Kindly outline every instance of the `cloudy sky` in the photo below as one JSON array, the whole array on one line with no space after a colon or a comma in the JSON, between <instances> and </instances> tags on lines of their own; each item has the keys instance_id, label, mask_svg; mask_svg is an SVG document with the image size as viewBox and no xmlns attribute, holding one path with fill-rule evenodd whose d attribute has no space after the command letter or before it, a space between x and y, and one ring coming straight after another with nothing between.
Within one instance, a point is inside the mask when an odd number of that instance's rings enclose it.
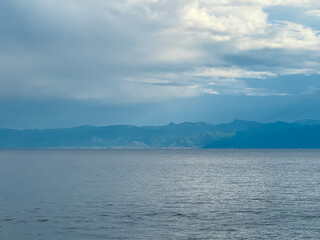
<instances>
[{"instance_id":1,"label":"cloudy sky","mask_svg":"<svg viewBox=\"0 0 320 240\"><path fill-rule=\"evenodd\" d=\"M0 0L0 128L41 128L64 127L87 124L94 125L122 124L159 125L171 122L202 121L217 123L239 119L265 121L290 121L311 118L320 120L320 0L14 0Z\"/></svg>"}]
</instances>

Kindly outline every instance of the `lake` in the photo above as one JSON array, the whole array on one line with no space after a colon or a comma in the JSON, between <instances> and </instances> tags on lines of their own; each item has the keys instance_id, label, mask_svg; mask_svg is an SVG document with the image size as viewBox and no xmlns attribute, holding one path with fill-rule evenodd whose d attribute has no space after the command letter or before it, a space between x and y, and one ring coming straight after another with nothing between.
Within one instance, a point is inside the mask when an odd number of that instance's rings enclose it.
<instances>
[{"instance_id":1,"label":"lake","mask_svg":"<svg viewBox=\"0 0 320 240\"><path fill-rule=\"evenodd\" d=\"M0 151L0 239L9 240L59 240L124 239L301 239L319 239L320 233L320 150L232 150L55 150L23 151Z\"/></svg>"}]
</instances>

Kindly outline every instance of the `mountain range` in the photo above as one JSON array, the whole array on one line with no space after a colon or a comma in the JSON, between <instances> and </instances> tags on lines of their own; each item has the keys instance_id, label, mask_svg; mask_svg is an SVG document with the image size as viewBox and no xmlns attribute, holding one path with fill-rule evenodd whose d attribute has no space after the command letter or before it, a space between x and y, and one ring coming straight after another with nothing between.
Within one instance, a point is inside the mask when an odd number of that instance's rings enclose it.
<instances>
[{"instance_id":1,"label":"mountain range","mask_svg":"<svg viewBox=\"0 0 320 240\"><path fill-rule=\"evenodd\" d=\"M163 126L147 126L115 125L99 127L91 126L84 126L60 129L45 129L41 130L37 129L18 130L10 129L0 129L0 149L39 149L62 148L320 148L320 120L302 120L291 123L285 122L277 122L263 123L252 121L235 120L230 123L217 125L203 122L186 122L178 124L173 123Z\"/></svg>"}]
</instances>

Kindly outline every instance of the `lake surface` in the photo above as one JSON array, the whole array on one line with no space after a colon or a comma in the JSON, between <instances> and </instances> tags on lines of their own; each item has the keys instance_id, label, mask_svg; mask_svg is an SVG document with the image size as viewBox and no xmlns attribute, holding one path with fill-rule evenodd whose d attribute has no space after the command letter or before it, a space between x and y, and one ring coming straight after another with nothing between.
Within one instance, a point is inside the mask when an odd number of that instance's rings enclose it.
<instances>
[{"instance_id":1,"label":"lake surface","mask_svg":"<svg viewBox=\"0 0 320 240\"><path fill-rule=\"evenodd\" d=\"M293 239L319 239L320 233L320 150L48 150L40 151L0 151L0 239L9 240L60 240L123 239Z\"/></svg>"}]
</instances>

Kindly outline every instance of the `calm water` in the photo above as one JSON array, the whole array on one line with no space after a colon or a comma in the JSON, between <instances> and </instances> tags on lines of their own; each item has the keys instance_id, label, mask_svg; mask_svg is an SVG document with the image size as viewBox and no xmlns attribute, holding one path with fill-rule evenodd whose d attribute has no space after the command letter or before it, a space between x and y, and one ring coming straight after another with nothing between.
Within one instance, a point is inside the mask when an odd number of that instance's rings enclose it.
<instances>
[{"instance_id":1,"label":"calm water","mask_svg":"<svg viewBox=\"0 0 320 240\"><path fill-rule=\"evenodd\" d=\"M9 240L51 240L132 239L319 239L320 233L320 150L75 150L53 151L0 151L0 239Z\"/></svg>"}]
</instances>

